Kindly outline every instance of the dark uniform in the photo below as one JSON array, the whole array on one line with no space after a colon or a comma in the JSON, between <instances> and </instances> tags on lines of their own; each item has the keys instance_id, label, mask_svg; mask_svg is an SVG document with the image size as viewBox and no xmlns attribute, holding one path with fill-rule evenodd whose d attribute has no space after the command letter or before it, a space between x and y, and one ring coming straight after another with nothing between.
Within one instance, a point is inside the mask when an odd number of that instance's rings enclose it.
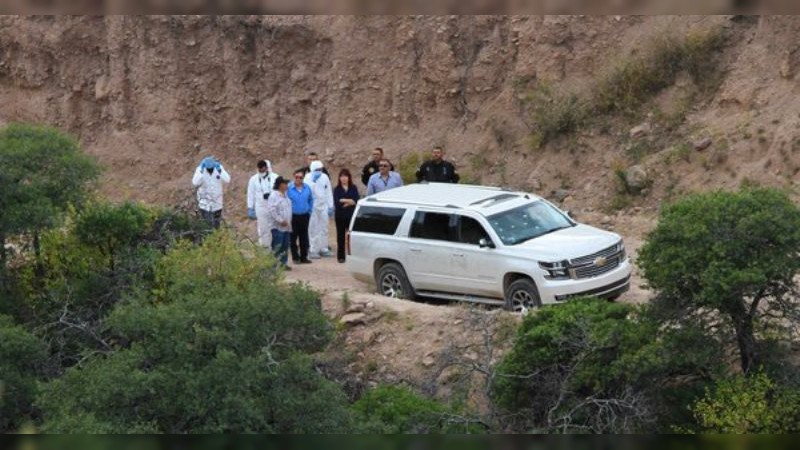
<instances>
[{"instance_id":1,"label":"dark uniform","mask_svg":"<svg viewBox=\"0 0 800 450\"><path fill-rule=\"evenodd\" d=\"M425 181L430 182L453 183L458 183L460 178L456 171L455 167L452 163L445 161L436 162L431 160L424 162L416 173L417 181L421 182Z\"/></svg>"},{"instance_id":2,"label":"dark uniform","mask_svg":"<svg viewBox=\"0 0 800 450\"><path fill-rule=\"evenodd\" d=\"M379 172L379 162L372 160L364 166L361 173L361 180L364 185L368 185L370 177L375 173ZM394 167L390 162L390 170L394 172Z\"/></svg>"}]
</instances>

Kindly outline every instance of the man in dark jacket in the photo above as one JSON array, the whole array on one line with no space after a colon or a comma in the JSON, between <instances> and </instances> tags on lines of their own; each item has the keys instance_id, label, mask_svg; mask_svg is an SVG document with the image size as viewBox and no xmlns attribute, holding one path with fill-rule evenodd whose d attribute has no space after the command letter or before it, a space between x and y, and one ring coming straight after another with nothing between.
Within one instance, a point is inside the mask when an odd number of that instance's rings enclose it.
<instances>
[{"instance_id":1,"label":"man in dark jacket","mask_svg":"<svg viewBox=\"0 0 800 450\"><path fill-rule=\"evenodd\" d=\"M379 163L384 157L384 150L380 147L376 147L372 152L370 161L363 167L361 174L361 180L364 185L367 186L369 182L370 177L374 174L379 172ZM393 171L394 169L390 162L390 170Z\"/></svg>"},{"instance_id":2,"label":"man in dark jacket","mask_svg":"<svg viewBox=\"0 0 800 450\"><path fill-rule=\"evenodd\" d=\"M444 152L442 148L438 146L432 150L432 159L423 163L416 173L417 182L421 182L425 181L430 182L453 183L458 183L460 176L456 173L455 166L451 163L444 160Z\"/></svg>"}]
</instances>

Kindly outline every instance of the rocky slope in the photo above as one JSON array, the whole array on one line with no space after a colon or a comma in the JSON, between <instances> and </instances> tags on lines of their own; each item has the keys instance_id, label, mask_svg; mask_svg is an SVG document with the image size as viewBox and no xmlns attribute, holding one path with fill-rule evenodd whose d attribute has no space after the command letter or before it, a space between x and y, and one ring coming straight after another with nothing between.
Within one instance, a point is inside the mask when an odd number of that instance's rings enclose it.
<instances>
[{"instance_id":1,"label":"rocky slope","mask_svg":"<svg viewBox=\"0 0 800 450\"><path fill-rule=\"evenodd\" d=\"M526 17L504 16L460 17L259 17L2 17L0 23L0 121L43 121L72 131L107 168L105 191L114 197L173 203L190 198L189 173L203 154L211 153L223 159L235 177L227 202L241 218L246 179L256 158L270 157L284 173L299 165L303 149L316 149L333 167L360 167L371 147L381 144L392 158L441 143L471 179L526 188L549 195L554 189L567 188L573 209L602 210L614 194L613 163L626 155L615 133L601 136L589 131L533 151L528 138L536 125L526 110L525 91L534 82L546 81L570 85L584 84L615 59L637 51L637 45L656 35L712 26L730 28L735 38L726 45L722 85L708 100L690 105L682 130L687 139L709 137L715 140L708 155L674 163L672 178L660 167L650 197L636 200L644 208L658 204L665 191L736 185L746 177L774 184L792 183L799 166L792 152L800 113L795 77L800 59L797 41L800 19L785 17L740 18L730 17ZM637 124L628 118L617 129Z\"/></svg>"}]
</instances>

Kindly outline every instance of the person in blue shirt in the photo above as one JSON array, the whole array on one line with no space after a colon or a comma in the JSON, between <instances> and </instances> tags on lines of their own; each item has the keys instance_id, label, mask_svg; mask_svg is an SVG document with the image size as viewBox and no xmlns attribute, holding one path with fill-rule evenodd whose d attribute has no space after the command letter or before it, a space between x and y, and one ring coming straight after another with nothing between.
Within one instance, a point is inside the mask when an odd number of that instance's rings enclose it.
<instances>
[{"instance_id":1,"label":"person in blue shirt","mask_svg":"<svg viewBox=\"0 0 800 450\"><path fill-rule=\"evenodd\" d=\"M310 186L303 182L304 176L304 170L300 169L294 172L294 181L287 191L287 196L291 200L292 208L292 230L290 246L293 262L296 264L308 264L312 262L308 259L309 245L309 225L313 204L313 195Z\"/></svg>"},{"instance_id":2,"label":"person in blue shirt","mask_svg":"<svg viewBox=\"0 0 800 450\"><path fill-rule=\"evenodd\" d=\"M387 190L403 186L403 182L401 177L398 173L391 170L391 164L389 160L385 159L381 159L378 166L379 168L379 172L372 175L369 180L367 187L367 195L371 195L377 193Z\"/></svg>"}]
</instances>

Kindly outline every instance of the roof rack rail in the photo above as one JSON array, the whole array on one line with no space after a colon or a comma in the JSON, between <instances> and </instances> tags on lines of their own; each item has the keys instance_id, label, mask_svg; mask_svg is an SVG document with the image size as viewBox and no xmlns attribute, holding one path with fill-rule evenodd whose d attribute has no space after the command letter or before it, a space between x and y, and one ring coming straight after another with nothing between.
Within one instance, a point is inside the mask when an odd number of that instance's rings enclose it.
<instances>
[{"instance_id":1,"label":"roof rack rail","mask_svg":"<svg viewBox=\"0 0 800 450\"><path fill-rule=\"evenodd\" d=\"M406 205L423 206L438 207L443 208L458 209L462 209L459 206L451 204L445 204L445 205L434 203L425 202L405 201L394 200L390 199L378 200L377 198L370 196L365 199L365 201L374 202L380 201L381 203L402 204Z\"/></svg>"}]
</instances>

